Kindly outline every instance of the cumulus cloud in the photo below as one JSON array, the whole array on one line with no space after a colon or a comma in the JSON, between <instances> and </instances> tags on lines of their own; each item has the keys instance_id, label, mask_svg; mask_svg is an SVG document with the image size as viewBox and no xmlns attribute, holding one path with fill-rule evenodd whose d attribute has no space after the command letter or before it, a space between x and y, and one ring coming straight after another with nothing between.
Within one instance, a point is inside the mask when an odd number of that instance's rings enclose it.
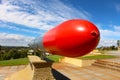
<instances>
[{"instance_id":1,"label":"cumulus cloud","mask_svg":"<svg viewBox=\"0 0 120 80\"><path fill-rule=\"evenodd\" d=\"M106 30L100 30L102 40L103 39L114 39L112 40L119 38L120 37L119 33L120 35L120 32L116 31L109 30L105 29Z\"/></svg>"},{"instance_id":2,"label":"cumulus cloud","mask_svg":"<svg viewBox=\"0 0 120 80\"><path fill-rule=\"evenodd\" d=\"M10 29L23 32L27 32L31 33L38 34L40 33L41 35L44 34L43 32L48 30L52 28L62 22L66 20L76 18L89 19L91 15L86 11L84 9L78 10L73 7L69 6L68 5L63 3L59 0L2 0L1 4L0 5L0 20L4 23L0 23L0 28L3 28ZM34 38L22 35L12 34L12 31L10 34L4 33L0 33L0 44L5 45L27 45L28 41ZM27 29L24 29L19 26L18 25L22 25L23 25L27 27L39 29L42 32L38 32ZM13 25L12 26L5 22L15 23L13 24L19 24L17 25Z\"/></svg>"},{"instance_id":3,"label":"cumulus cloud","mask_svg":"<svg viewBox=\"0 0 120 80\"><path fill-rule=\"evenodd\" d=\"M22 24L28 26L28 27L32 27L40 29L44 29L46 30L50 29L59 23L68 19L77 18L89 19L90 15L87 11L83 10L79 11L76 9L72 7L69 7L61 2L62 1L56 0L50 0L52 1L47 0L47 2L41 1L33 0L35 1L29 0L3 0L2 4L0 4L0 19L3 20L16 23L18 24Z\"/></svg>"},{"instance_id":4,"label":"cumulus cloud","mask_svg":"<svg viewBox=\"0 0 120 80\"><path fill-rule=\"evenodd\" d=\"M98 46L101 47L114 46L112 45L117 46L117 40L100 40L100 42Z\"/></svg>"},{"instance_id":5,"label":"cumulus cloud","mask_svg":"<svg viewBox=\"0 0 120 80\"><path fill-rule=\"evenodd\" d=\"M85 19L89 20L91 18L91 14L84 10L85 9L78 10L73 7L69 6L68 5L63 3L59 0L2 0L2 2L0 5L0 20L5 22L9 22L17 24L24 25L27 27L34 28L41 30L48 30L52 28L62 22L68 19L79 18ZM33 37L29 37L27 36L14 34L0 33L0 44L5 45L27 45L28 41L34 38ZM113 30L105 29L103 29L103 25L99 24L96 24L100 30L101 35L101 39L100 44L103 43L103 44L107 42L103 40L107 40L108 43L111 43L110 39L111 40L116 40L114 39L120 37L119 33L120 35L120 26L113 25ZM7 23L2 23L0 27L5 28L13 29L13 30L26 32L39 34L39 32L34 31L27 29L23 29L15 25L13 26L12 24L12 26ZM116 10L119 11L120 11L120 4L117 4L116 6ZM113 42L115 45L114 41Z\"/></svg>"},{"instance_id":6,"label":"cumulus cloud","mask_svg":"<svg viewBox=\"0 0 120 80\"><path fill-rule=\"evenodd\" d=\"M119 36L120 32L120 26L118 25L111 25L110 23L110 25L96 24L96 26L97 26L99 30L101 35L101 39L104 40L114 40L119 39L120 35ZM105 28L105 27L109 27L110 28Z\"/></svg>"},{"instance_id":7,"label":"cumulus cloud","mask_svg":"<svg viewBox=\"0 0 120 80\"><path fill-rule=\"evenodd\" d=\"M35 33L35 34L40 34L40 32L39 31L35 31L35 30L29 30L29 29L25 29L25 28L17 27L18 25L15 24L14 25L10 25L11 24L5 21L0 21L0 28L7 28L7 29L11 29L11 30L20 31L21 32ZM20 26L20 25L19 26Z\"/></svg>"},{"instance_id":8,"label":"cumulus cloud","mask_svg":"<svg viewBox=\"0 0 120 80\"><path fill-rule=\"evenodd\" d=\"M120 24L119 26L115 25L114 26L115 31L120 32Z\"/></svg>"},{"instance_id":9,"label":"cumulus cloud","mask_svg":"<svg viewBox=\"0 0 120 80\"><path fill-rule=\"evenodd\" d=\"M98 46L110 46L114 45L117 46L117 40L120 40L120 34L119 36L120 32L120 26L118 25L108 25L106 26L113 28L111 29L106 29L102 28L105 26L101 24L96 24L100 31L100 35L101 37L100 42Z\"/></svg>"},{"instance_id":10,"label":"cumulus cloud","mask_svg":"<svg viewBox=\"0 0 120 80\"><path fill-rule=\"evenodd\" d=\"M5 45L10 46L27 46L30 41L34 39L33 37L23 36L24 35L11 34L4 33L0 33L0 45L7 46Z\"/></svg>"},{"instance_id":11,"label":"cumulus cloud","mask_svg":"<svg viewBox=\"0 0 120 80\"><path fill-rule=\"evenodd\" d=\"M116 38L120 37L120 35L117 34L120 34L120 32L112 31L113 30L100 29L100 34L101 38L98 46L100 47L101 46L114 46L112 45L117 46L117 42Z\"/></svg>"}]
</instances>

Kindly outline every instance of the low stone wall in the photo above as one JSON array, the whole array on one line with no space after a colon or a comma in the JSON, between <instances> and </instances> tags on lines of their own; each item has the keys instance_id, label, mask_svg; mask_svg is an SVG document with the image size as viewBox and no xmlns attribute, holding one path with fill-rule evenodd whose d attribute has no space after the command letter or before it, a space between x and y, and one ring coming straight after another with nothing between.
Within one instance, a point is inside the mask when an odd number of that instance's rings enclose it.
<instances>
[{"instance_id":1,"label":"low stone wall","mask_svg":"<svg viewBox=\"0 0 120 80\"><path fill-rule=\"evenodd\" d=\"M28 56L29 59L31 64L34 66L34 71L33 80L55 80L52 74L51 69L52 63L50 62L46 62L45 60L41 60L38 56Z\"/></svg>"},{"instance_id":2,"label":"low stone wall","mask_svg":"<svg viewBox=\"0 0 120 80\"><path fill-rule=\"evenodd\" d=\"M35 56L28 56L30 62L29 65L25 68L13 74L12 74L5 79L6 80L55 80L51 72L51 67L52 63L49 63L45 61L40 59L39 57Z\"/></svg>"},{"instance_id":3,"label":"low stone wall","mask_svg":"<svg viewBox=\"0 0 120 80\"><path fill-rule=\"evenodd\" d=\"M80 67L90 66L96 61L94 60L85 60L74 58L65 57L61 59L60 58L60 62L64 62L72 64Z\"/></svg>"},{"instance_id":4,"label":"low stone wall","mask_svg":"<svg viewBox=\"0 0 120 80\"><path fill-rule=\"evenodd\" d=\"M27 67L9 76L4 80L32 80L33 78L34 71L35 70L31 69L31 65L29 64Z\"/></svg>"}]
</instances>

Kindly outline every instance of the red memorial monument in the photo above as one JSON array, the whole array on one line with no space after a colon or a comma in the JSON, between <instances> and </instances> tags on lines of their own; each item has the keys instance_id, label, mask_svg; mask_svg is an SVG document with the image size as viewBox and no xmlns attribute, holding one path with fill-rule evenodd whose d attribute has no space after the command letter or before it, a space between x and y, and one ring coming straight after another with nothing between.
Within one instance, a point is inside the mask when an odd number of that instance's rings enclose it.
<instances>
[{"instance_id":1,"label":"red memorial monument","mask_svg":"<svg viewBox=\"0 0 120 80\"><path fill-rule=\"evenodd\" d=\"M39 50L45 51L50 53L53 54L69 57L77 57L82 56L89 53L90 52L98 45L100 38L100 34L98 28L92 23L86 20L78 19L71 19L73 20L69 20L62 23L50 30L43 35L44 36L40 38L36 38L32 44L30 44L30 46Z\"/></svg>"}]
</instances>

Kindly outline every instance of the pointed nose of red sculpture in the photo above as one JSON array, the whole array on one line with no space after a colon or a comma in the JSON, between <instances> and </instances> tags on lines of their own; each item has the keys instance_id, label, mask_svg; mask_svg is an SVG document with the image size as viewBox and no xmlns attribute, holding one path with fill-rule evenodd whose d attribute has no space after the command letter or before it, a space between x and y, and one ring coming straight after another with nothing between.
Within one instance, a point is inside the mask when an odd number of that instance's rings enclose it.
<instances>
[{"instance_id":1,"label":"pointed nose of red sculpture","mask_svg":"<svg viewBox=\"0 0 120 80\"><path fill-rule=\"evenodd\" d=\"M43 44L46 50L51 53L54 54L70 57L78 57L86 54L93 50L97 45L99 41L100 37L100 35L99 31L96 26L92 23L88 21L79 19L72 19L74 20L70 20L66 21L63 23L54 28L46 33L43 38Z\"/></svg>"}]
</instances>

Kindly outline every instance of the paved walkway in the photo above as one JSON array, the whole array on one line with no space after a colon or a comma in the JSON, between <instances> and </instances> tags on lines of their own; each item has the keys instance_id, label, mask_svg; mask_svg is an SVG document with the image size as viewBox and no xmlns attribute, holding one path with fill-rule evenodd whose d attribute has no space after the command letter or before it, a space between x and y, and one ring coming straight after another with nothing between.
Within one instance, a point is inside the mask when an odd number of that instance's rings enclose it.
<instances>
[{"instance_id":1,"label":"paved walkway","mask_svg":"<svg viewBox=\"0 0 120 80\"><path fill-rule=\"evenodd\" d=\"M34 63L39 62L47 62L45 60L41 60L40 57L31 55L32 56L28 56L30 62L32 63L36 62Z\"/></svg>"},{"instance_id":2,"label":"paved walkway","mask_svg":"<svg viewBox=\"0 0 120 80\"><path fill-rule=\"evenodd\" d=\"M54 68L52 69L54 69L65 76L69 79L66 80L120 80L120 72L114 70L98 67L96 66L82 67L83 68L75 66L70 64L64 63L54 63L52 67ZM57 80L62 80L58 78Z\"/></svg>"},{"instance_id":3,"label":"paved walkway","mask_svg":"<svg viewBox=\"0 0 120 80\"><path fill-rule=\"evenodd\" d=\"M107 51L107 53L111 55L115 55L120 56L120 51Z\"/></svg>"},{"instance_id":4,"label":"paved walkway","mask_svg":"<svg viewBox=\"0 0 120 80\"><path fill-rule=\"evenodd\" d=\"M16 72L26 67L26 65L22 65L18 66L3 66L5 67L0 66L0 80L3 80L7 77L11 75L11 74Z\"/></svg>"}]
</instances>

